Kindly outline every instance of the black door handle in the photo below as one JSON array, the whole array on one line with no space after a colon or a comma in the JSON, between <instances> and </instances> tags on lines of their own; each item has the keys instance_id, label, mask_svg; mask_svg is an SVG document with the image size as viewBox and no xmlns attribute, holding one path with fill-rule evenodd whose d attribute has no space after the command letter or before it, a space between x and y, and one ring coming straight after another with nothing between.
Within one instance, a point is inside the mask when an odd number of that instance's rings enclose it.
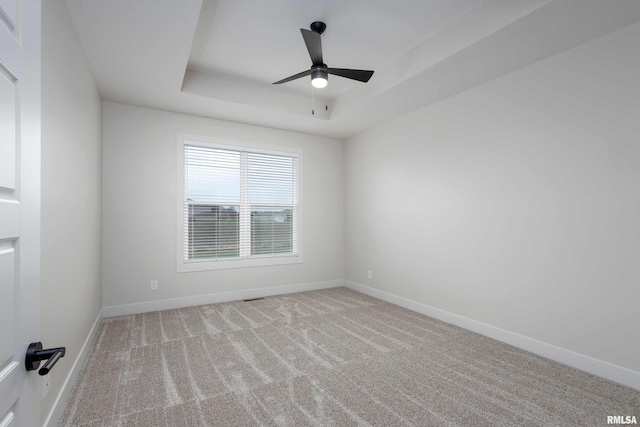
<instances>
[{"instance_id":1,"label":"black door handle","mask_svg":"<svg viewBox=\"0 0 640 427\"><path fill-rule=\"evenodd\" d=\"M49 372L62 356L64 357L66 349L65 347L61 347L42 350L43 347L41 342L34 342L29 345L25 359L26 370L30 371L38 369L42 360L47 360L46 364L38 371L39 375L43 376L48 374Z\"/></svg>"}]
</instances>

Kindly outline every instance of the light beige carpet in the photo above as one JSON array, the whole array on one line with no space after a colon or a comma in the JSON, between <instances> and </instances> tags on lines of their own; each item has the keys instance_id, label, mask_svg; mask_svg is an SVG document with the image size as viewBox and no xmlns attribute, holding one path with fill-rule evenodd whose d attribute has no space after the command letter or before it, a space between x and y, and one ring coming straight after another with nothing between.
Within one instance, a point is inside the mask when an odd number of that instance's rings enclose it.
<instances>
[{"instance_id":1,"label":"light beige carpet","mask_svg":"<svg viewBox=\"0 0 640 427\"><path fill-rule=\"evenodd\" d=\"M105 319L59 424L65 426L368 426L605 426L609 415L634 415L640 420L640 392L342 287L333 289L278 296L255 301L224 303Z\"/></svg>"}]
</instances>

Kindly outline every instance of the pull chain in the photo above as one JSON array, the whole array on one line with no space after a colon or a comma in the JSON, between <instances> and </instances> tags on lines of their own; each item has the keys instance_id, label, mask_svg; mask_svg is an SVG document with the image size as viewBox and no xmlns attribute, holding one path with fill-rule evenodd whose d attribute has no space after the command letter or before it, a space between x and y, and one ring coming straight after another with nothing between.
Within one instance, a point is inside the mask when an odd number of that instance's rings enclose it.
<instances>
[{"instance_id":1,"label":"pull chain","mask_svg":"<svg viewBox=\"0 0 640 427\"><path fill-rule=\"evenodd\" d=\"M312 86L312 115L315 115L315 88L316 87Z\"/></svg>"}]
</instances>

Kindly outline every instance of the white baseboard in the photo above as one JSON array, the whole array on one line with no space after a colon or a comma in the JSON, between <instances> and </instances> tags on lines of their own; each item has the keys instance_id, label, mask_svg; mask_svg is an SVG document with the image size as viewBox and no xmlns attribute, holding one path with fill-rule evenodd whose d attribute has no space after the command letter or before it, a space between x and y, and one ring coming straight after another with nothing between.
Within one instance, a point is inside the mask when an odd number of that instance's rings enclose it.
<instances>
[{"instance_id":1,"label":"white baseboard","mask_svg":"<svg viewBox=\"0 0 640 427\"><path fill-rule=\"evenodd\" d=\"M162 300L105 307L103 309L103 314L104 318L151 312L169 309L173 309L208 304L212 304L224 302L256 298L284 294L316 290L344 286L344 280L335 280L261 288L218 293Z\"/></svg>"},{"instance_id":2,"label":"white baseboard","mask_svg":"<svg viewBox=\"0 0 640 427\"><path fill-rule=\"evenodd\" d=\"M66 378L49 414L43 424L43 427L53 426L57 426L65 408L67 402L80 371L87 356L89 350L95 339L101 321L103 317L103 312L101 309L82 347L75 360L69 373Z\"/></svg>"},{"instance_id":3,"label":"white baseboard","mask_svg":"<svg viewBox=\"0 0 640 427\"><path fill-rule=\"evenodd\" d=\"M549 344L493 326L402 297L358 283L345 280L343 285L351 289L437 319L463 328L514 346L544 357L613 381L636 389L640 390L640 372L635 371Z\"/></svg>"}]
</instances>

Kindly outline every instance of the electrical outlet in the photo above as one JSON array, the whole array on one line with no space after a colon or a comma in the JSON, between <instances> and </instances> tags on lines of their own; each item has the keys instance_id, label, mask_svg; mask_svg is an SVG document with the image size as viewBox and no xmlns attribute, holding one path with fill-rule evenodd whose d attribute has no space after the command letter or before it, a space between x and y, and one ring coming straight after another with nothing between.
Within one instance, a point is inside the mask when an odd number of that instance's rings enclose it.
<instances>
[{"instance_id":1,"label":"electrical outlet","mask_svg":"<svg viewBox=\"0 0 640 427\"><path fill-rule=\"evenodd\" d=\"M43 399L45 398L50 390L51 386L51 381L50 374L48 374L43 377Z\"/></svg>"},{"instance_id":2,"label":"electrical outlet","mask_svg":"<svg viewBox=\"0 0 640 427\"><path fill-rule=\"evenodd\" d=\"M372 279L373 275L372 276L372 271L370 270L368 270L367 275L368 279Z\"/></svg>"},{"instance_id":3,"label":"electrical outlet","mask_svg":"<svg viewBox=\"0 0 640 427\"><path fill-rule=\"evenodd\" d=\"M158 289L158 281L156 280L152 280L150 283L150 290L155 291L159 290Z\"/></svg>"}]
</instances>

